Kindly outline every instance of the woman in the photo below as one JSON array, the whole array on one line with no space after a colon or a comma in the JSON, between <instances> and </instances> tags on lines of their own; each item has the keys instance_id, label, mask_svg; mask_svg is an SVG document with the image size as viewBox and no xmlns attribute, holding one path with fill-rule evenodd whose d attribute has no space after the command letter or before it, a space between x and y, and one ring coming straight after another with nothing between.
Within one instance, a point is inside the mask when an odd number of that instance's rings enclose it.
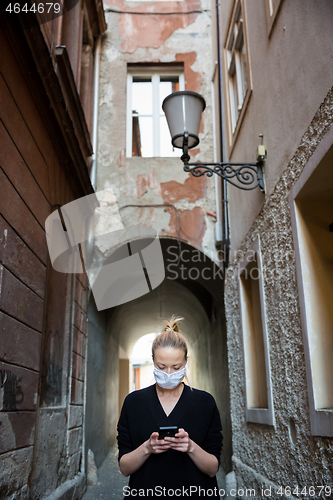
<instances>
[{"instance_id":1,"label":"woman","mask_svg":"<svg viewBox=\"0 0 333 500\"><path fill-rule=\"evenodd\" d=\"M156 384L129 394L125 399L118 424L119 467L123 475L130 476L129 485L124 488L124 496L140 496L153 498L171 496L183 498L201 498L205 496L219 497L217 483L215 475L218 471L222 444L221 424L218 410L214 398L207 392L191 388L183 383L187 358L187 347L185 339L179 332L178 323L182 318L171 318L167 325L155 339L152 345L152 354ZM178 430L174 437L159 438L159 427L177 426Z\"/></svg>"}]
</instances>

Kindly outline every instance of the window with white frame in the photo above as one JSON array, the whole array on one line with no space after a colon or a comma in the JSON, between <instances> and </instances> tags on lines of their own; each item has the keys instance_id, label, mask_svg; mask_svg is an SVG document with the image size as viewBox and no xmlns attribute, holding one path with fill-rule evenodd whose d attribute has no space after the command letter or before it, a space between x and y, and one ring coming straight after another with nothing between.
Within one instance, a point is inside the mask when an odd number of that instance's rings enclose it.
<instances>
[{"instance_id":1,"label":"window with white frame","mask_svg":"<svg viewBox=\"0 0 333 500\"><path fill-rule=\"evenodd\" d=\"M268 339L266 327L266 319L262 269L259 238L256 237L239 268L239 286L243 348L245 371L246 421L251 422L274 425L274 414L272 398L269 355L268 350Z\"/></svg>"},{"instance_id":2,"label":"window with white frame","mask_svg":"<svg viewBox=\"0 0 333 500\"><path fill-rule=\"evenodd\" d=\"M248 55L245 32L243 9L243 2L238 0L235 5L228 33L225 49L227 70L229 106L231 132L234 134L245 103L249 88L249 78Z\"/></svg>"},{"instance_id":3,"label":"window with white frame","mask_svg":"<svg viewBox=\"0 0 333 500\"><path fill-rule=\"evenodd\" d=\"M165 97L173 92L180 90L184 90L184 76L182 68L162 67L129 67L127 79L127 136L126 153L127 157L135 156L148 157L169 157L181 155L181 150L173 147L171 143L171 139L165 115L162 109L162 103Z\"/></svg>"}]
</instances>

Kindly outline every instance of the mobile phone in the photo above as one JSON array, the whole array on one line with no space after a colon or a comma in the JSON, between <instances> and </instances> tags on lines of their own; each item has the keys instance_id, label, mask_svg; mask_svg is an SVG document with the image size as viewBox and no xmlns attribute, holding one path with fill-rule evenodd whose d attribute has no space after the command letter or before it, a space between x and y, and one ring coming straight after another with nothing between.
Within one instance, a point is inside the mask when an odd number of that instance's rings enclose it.
<instances>
[{"instance_id":1,"label":"mobile phone","mask_svg":"<svg viewBox=\"0 0 333 500\"><path fill-rule=\"evenodd\" d=\"M175 435L178 431L178 426L169 426L165 427L159 427L159 440L164 439L166 436L171 437L175 437Z\"/></svg>"}]
</instances>

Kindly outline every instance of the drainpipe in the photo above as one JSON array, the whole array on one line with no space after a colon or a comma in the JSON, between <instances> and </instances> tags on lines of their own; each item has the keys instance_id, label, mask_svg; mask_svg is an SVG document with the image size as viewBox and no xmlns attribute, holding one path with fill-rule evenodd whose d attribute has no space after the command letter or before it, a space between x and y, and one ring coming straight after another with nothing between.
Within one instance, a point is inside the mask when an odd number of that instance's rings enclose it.
<instances>
[{"instance_id":1,"label":"drainpipe","mask_svg":"<svg viewBox=\"0 0 333 500\"><path fill-rule=\"evenodd\" d=\"M92 141L93 153L91 157L91 163L90 178L94 191L96 191L97 165L98 125L99 90L99 71L100 65L101 43L102 35L99 35L96 40L95 47L93 77L94 81L93 86L93 106L92 129ZM88 451L86 445L86 423L87 401L87 380L88 370L87 366L88 358L88 327L89 319L87 315L86 328L85 357L84 372L84 383L83 406L83 417L82 430L83 434L82 445L82 454L81 471L87 478L87 455ZM88 280L87 282L87 304L89 304L91 293L91 288Z\"/></svg>"},{"instance_id":2,"label":"drainpipe","mask_svg":"<svg viewBox=\"0 0 333 500\"><path fill-rule=\"evenodd\" d=\"M222 87L223 83L222 64L222 51L220 35L220 5L219 0L216 0L217 37L218 51L218 76L219 100L220 104L219 111L220 131L221 161L225 162L224 141L223 111L223 94ZM229 223L229 217L227 195L227 181L221 178L222 182L222 233L222 249L224 257L224 269L228 268L230 246Z\"/></svg>"},{"instance_id":3,"label":"drainpipe","mask_svg":"<svg viewBox=\"0 0 333 500\"><path fill-rule=\"evenodd\" d=\"M93 154L91 158L91 167L90 176L91 184L96 192L97 166L97 162L98 128L98 119L99 97L99 73L100 63L101 45L101 41L102 35L99 35L96 40L95 48L94 67L94 77L93 100L93 113L92 134L92 138Z\"/></svg>"},{"instance_id":4,"label":"drainpipe","mask_svg":"<svg viewBox=\"0 0 333 500\"><path fill-rule=\"evenodd\" d=\"M221 192L221 179L218 175L214 175L215 193L216 214L215 233L215 243L216 247L220 247L222 243L222 210L221 201L222 197ZM218 68L218 64L216 60L212 79L211 84L211 93L214 97L212 100L212 104L213 126L213 138L214 158L214 162L219 162L221 158L218 158L217 152L217 148L216 117L217 111L215 108L215 94L214 81ZM220 112L218 115L220 121Z\"/></svg>"}]
</instances>

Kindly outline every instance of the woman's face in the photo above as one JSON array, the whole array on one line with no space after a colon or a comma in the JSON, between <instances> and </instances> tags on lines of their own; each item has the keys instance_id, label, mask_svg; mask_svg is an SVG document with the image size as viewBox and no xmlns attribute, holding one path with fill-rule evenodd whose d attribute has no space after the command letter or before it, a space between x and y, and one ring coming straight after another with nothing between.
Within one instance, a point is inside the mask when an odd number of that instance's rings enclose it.
<instances>
[{"instance_id":1,"label":"woman's face","mask_svg":"<svg viewBox=\"0 0 333 500\"><path fill-rule=\"evenodd\" d=\"M185 354L184 350L180 349L176 349L171 347L165 347L161 348L156 348L154 353L154 357L153 361L155 366L160 370L165 372L169 374L177 371L181 369L185 366L186 362Z\"/></svg>"}]
</instances>

